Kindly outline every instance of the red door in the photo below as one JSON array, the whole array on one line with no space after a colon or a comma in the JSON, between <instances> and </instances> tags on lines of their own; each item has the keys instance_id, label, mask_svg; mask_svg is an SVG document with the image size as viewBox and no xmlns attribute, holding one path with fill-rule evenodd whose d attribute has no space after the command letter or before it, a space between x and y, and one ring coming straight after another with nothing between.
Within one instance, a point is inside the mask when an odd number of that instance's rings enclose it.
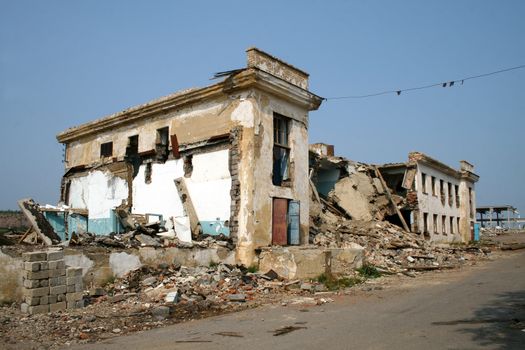
<instances>
[{"instance_id":1,"label":"red door","mask_svg":"<svg viewBox=\"0 0 525 350\"><path fill-rule=\"evenodd\" d=\"M272 245L287 245L287 218L288 200L280 198L274 198L273 201L272 229Z\"/></svg>"}]
</instances>

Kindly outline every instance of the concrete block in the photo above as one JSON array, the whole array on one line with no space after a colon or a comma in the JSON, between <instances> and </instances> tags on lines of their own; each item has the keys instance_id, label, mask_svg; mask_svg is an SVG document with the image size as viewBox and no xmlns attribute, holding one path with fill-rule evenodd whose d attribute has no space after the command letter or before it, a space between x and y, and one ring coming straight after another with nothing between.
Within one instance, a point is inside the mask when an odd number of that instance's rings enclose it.
<instances>
[{"instance_id":1,"label":"concrete block","mask_svg":"<svg viewBox=\"0 0 525 350\"><path fill-rule=\"evenodd\" d=\"M29 271L22 271L22 274L23 278L31 280L47 279L49 276L48 270L44 270L46 271L35 271L37 272Z\"/></svg>"},{"instance_id":2,"label":"concrete block","mask_svg":"<svg viewBox=\"0 0 525 350\"><path fill-rule=\"evenodd\" d=\"M50 287L54 287L58 285L59 285L58 282L58 278L56 277L51 277L53 278L49 278L48 281Z\"/></svg>"},{"instance_id":3,"label":"concrete block","mask_svg":"<svg viewBox=\"0 0 525 350\"><path fill-rule=\"evenodd\" d=\"M64 252L62 251L49 251L51 252L47 252L47 259L48 261L63 260L64 258Z\"/></svg>"},{"instance_id":4,"label":"concrete block","mask_svg":"<svg viewBox=\"0 0 525 350\"><path fill-rule=\"evenodd\" d=\"M74 293L75 291L75 285L67 285L66 289L66 293Z\"/></svg>"},{"instance_id":5,"label":"concrete block","mask_svg":"<svg viewBox=\"0 0 525 350\"><path fill-rule=\"evenodd\" d=\"M43 279L39 280L40 282L40 287L48 287L49 285L49 280L47 279Z\"/></svg>"},{"instance_id":6,"label":"concrete block","mask_svg":"<svg viewBox=\"0 0 525 350\"><path fill-rule=\"evenodd\" d=\"M29 313L29 305L25 303L22 303L21 306L21 312L24 313Z\"/></svg>"},{"instance_id":7,"label":"concrete block","mask_svg":"<svg viewBox=\"0 0 525 350\"><path fill-rule=\"evenodd\" d=\"M83 294L82 292L78 292L76 293L70 293L66 294L66 299L68 302L71 301L77 301L82 300L83 296Z\"/></svg>"},{"instance_id":8,"label":"concrete block","mask_svg":"<svg viewBox=\"0 0 525 350\"><path fill-rule=\"evenodd\" d=\"M40 270L41 263L39 262L25 262L24 265L24 270L29 271L35 272Z\"/></svg>"},{"instance_id":9,"label":"concrete block","mask_svg":"<svg viewBox=\"0 0 525 350\"><path fill-rule=\"evenodd\" d=\"M65 310L67 306L66 302L64 301L58 303L52 304L49 305L49 311L52 312L53 312L61 310Z\"/></svg>"},{"instance_id":10,"label":"concrete block","mask_svg":"<svg viewBox=\"0 0 525 350\"><path fill-rule=\"evenodd\" d=\"M34 297L27 296L24 300L26 305L31 306L35 306L40 304L40 301L41 297Z\"/></svg>"},{"instance_id":11,"label":"concrete block","mask_svg":"<svg viewBox=\"0 0 525 350\"><path fill-rule=\"evenodd\" d=\"M39 305L37 306L29 306L28 309L28 313L31 314L36 314L45 313L49 312L49 305Z\"/></svg>"},{"instance_id":12,"label":"concrete block","mask_svg":"<svg viewBox=\"0 0 525 350\"><path fill-rule=\"evenodd\" d=\"M74 277L68 277L67 276L66 281L67 279L66 284L69 285L81 284L83 280L82 281L82 276L76 276Z\"/></svg>"},{"instance_id":13,"label":"concrete block","mask_svg":"<svg viewBox=\"0 0 525 350\"><path fill-rule=\"evenodd\" d=\"M66 294L58 294L59 295L56 295L57 299L57 303L58 302L66 301Z\"/></svg>"},{"instance_id":14,"label":"concrete block","mask_svg":"<svg viewBox=\"0 0 525 350\"><path fill-rule=\"evenodd\" d=\"M49 304L53 304L57 303L57 295L50 295L49 294L48 299Z\"/></svg>"},{"instance_id":15,"label":"concrete block","mask_svg":"<svg viewBox=\"0 0 525 350\"><path fill-rule=\"evenodd\" d=\"M22 254L22 260L25 262L32 262L43 261L47 260L47 254L44 252L28 252Z\"/></svg>"},{"instance_id":16,"label":"concrete block","mask_svg":"<svg viewBox=\"0 0 525 350\"><path fill-rule=\"evenodd\" d=\"M46 261L42 262L40 264L40 270L48 270L49 268L48 262Z\"/></svg>"},{"instance_id":17,"label":"concrete block","mask_svg":"<svg viewBox=\"0 0 525 350\"><path fill-rule=\"evenodd\" d=\"M47 295L40 297L40 301L39 303L40 305L44 305L49 304L49 296Z\"/></svg>"},{"instance_id":18,"label":"concrete block","mask_svg":"<svg viewBox=\"0 0 525 350\"><path fill-rule=\"evenodd\" d=\"M58 265L58 261L59 261L61 260L57 260L55 261L49 261L48 263L48 267L50 270L54 270L57 269Z\"/></svg>"},{"instance_id":19,"label":"concrete block","mask_svg":"<svg viewBox=\"0 0 525 350\"><path fill-rule=\"evenodd\" d=\"M46 280L36 280L24 279L23 282L23 287L28 289L37 288L42 286L43 287L40 283L42 281L48 281Z\"/></svg>"},{"instance_id":20,"label":"concrete block","mask_svg":"<svg viewBox=\"0 0 525 350\"><path fill-rule=\"evenodd\" d=\"M50 287L49 290L49 294L52 295L57 295L66 293L67 289L65 285L60 285L62 286L58 286Z\"/></svg>"},{"instance_id":21,"label":"concrete block","mask_svg":"<svg viewBox=\"0 0 525 350\"><path fill-rule=\"evenodd\" d=\"M54 277L65 276L66 272L66 270L64 269L56 269L54 270L48 270L49 276L50 277Z\"/></svg>"},{"instance_id":22,"label":"concrete block","mask_svg":"<svg viewBox=\"0 0 525 350\"><path fill-rule=\"evenodd\" d=\"M75 290L75 292L83 292L84 289L82 284L76 284L75 286L74 284Z\"/></svg>"},{"instance_id":23,"label":"concrete block","mask_svg":"<svg viewBox=\"0 0 525 350\"><path fill-rule=\"evenodd\" d=\"M84 305L84 300L81 300L77 301L73 301L67 302L67 307L68 309L72 309L83 308L85 304Z\"/></svg>"},{"instance_id":24,"label":"concrete block","mask_svg":"<svg viewBox=\"0 0 525 350\"><path fill-rule=\"evenodd\" d=\"M69 267L71 268L67 268L66 275L68 277L82 276L82 268L75 268Z\"/></svg>"},{"instance_id":25,"label":"concrete block","mask_svg":"<svg viewBox=\"0 0 525 350\"><path fill-rule=\"evenodd\" d=\"M50 294L49 293L49 287L42 287L38 288L28 289L23 289L23 294L27 297L38 297L46 295Z\"/></svg>"},{"instance_id":26,"label":"concrete block","mask_svg":"<svg viewBox=\"0 0 525 350\"><path fill-rule=\"evenodd\" d=\"M57 282L58 284L56 285L66 285L66 277L64 276L55 277L57 278Z\"/></svg>"}]
</instances>

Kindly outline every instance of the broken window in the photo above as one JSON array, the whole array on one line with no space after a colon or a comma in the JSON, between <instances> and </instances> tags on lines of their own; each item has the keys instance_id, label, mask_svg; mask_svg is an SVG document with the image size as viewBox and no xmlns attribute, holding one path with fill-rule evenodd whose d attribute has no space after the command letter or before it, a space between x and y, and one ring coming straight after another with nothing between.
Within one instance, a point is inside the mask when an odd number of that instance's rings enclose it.
<instances>
[{"instance_id":1,"label":"broken window","mask_svg":"<svg viewBox=\"0 0 525 350\"><path fill-rule=\"evenodd\" d=\"M428 236L429 231L428 228L428 213L423 213L423 232L425 236Z\"/></svg>"},{"instance_id":2,"label":"broken window","mask_svg":"<svg viewBox=\"0 0 525 350\"><path fill-rule=\"evenodd\" d=\"M450 233L452 234L456 233L454 231L454 217L450 217Z\"/></svg>"},{"instance_id":3,"label":"broken window","mask_svg":"<svg viewBox=\"0 0 525 350\"><path fill-rule=\"evenodd\" d=\"M441 221L442 227L442 232L443 234L447 234L446 225L446 217L444 214L442 217L442 223Z\"/></svg>"},{"instance_id":4,"label":"broken window","mask_svg":"<svg viewBox=\"0 0 525 350\"><path fill-rule=\"evenodd\" d=\"M435 214L433 216L433 232L436 234L438 234L438 216L439 215Z\"/></svg>"},{"instance_id":5,"label":"broken window","mask_svg":"<svg viewBox=\"0 0 525 350\"><path fill-rule=\"evenodd\" d=\"M274 136L273 159L273 172L272 181L275 186L282 186L284 182L290 180L289 175L290 150L289 143L289 135L290 119L274 112Z\"/></svg>"},{"instance_id":6,"label":"broken window","mask_svg":"<svg viewBox=\"0 0 525 350\"><path fill-rule=\"evenodd\" d=\"M459 186L458 185L453 186L455 187L456 206L458 209L460 205Z\"/></svg>"},{"instance_id":7,"label":"broken window","mask_svg":"<svg viewBox=\"0 0 525 350\"><path fill-rule=\"evenodd\" d=\"M445 205L445 194L444 181L442 180L440 180L439 183L440 196L442 204Z\"/></svg>"},{"instance_id":8,"label":"broken window","mask_svg":"<svg viewBox=\"0 0 525 350\"><path fill-rule=\"evenodd\" d=\"M101 158L106 157L111 157L113 153L113 142L109 142L101 144L100 149L100 156Z\"/></svg>"},{"instance_id":9,"label":"broken window","mask_svg":"<svg viewBox=\"0 0 525 350\"><path fill-rule=\"evenodd\" d=\"M432 194L433 196L437 196L436 185L436 177L432 176L431 179Z\"/></svg>"},{"instance_id":10,"label":"broken window","mask_svg":"<svg viewBox=\"0 0 525 350\"><path fill-rule=\"evenodd\" d=\"M126 151L125 160L130 163L133 167L133 177L135 177L138 173L141 162L141 160L138 153L138 135L135 135L128 138L128 144L126 148Z\"/></svg>"},{"instance_id":11,"label":"broken window","mask_svg":"<svg viewBox=\"0 0 525 350\"><path fill-rule=\"evenodd\" d=\"M456 219L457 223L457 232L460 233L460 219L459 217Z\"/></svg>"},{"instance_id":12,"label":"broken window","mask_svg":"<svg viewBox=\"0 0 525 350\"><path fill-rule=\"evenodd\" d=\"M426 194L427 192L427 174L423 173L422 174L422 182L421 186L422 188L422 192Z\"/></svg>"},{"instance_id":13,"label":"broken window","mask_svg":"<svg viewBox=\"0 0 525 350\"><path fill-rule=\"evenodd\" d=\"M156 145L155 146L156 152L156 156L157 160L164 161L166 161L168 157L169 141L169 128L167 127L163 127L165 128L157 129Z\"/></svg>"},{"instance_id":14,"label":"broken window","mask_svg":"<svg viewBox=\"0 0 525 350\"><path fill-rule=\"evenodd\" d=\"M470 214L470 218L474 218L474 214L473 205L472 206L473 201L472 188L469 187L469 204Z\"/></svg>"},{"instance_id":15,"label":"broken window","mask_svg":"<svg viewBox=\"0 0 525 350\"><path fill-rule=\"evenodd\" d=\"M452 206L453 204L452 187L452 185L449 181L448 183L448 200L449 206Z\"/></svg>"}]
</instances>

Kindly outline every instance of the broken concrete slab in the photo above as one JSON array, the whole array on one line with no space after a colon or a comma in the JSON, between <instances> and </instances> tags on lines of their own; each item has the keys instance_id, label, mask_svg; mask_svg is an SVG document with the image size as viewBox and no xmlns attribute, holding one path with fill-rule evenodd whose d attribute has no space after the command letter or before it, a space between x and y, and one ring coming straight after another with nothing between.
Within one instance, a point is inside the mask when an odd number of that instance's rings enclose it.
<instances>
[{"instance_id":1,"label":"broken concrete slab","mask_svg":"<svg viewBox=\"0 0 525 350\"><path fill-rule=\"evenodd\" d=\"M61 240L51 225L40 210L38 204L33 201L34 200L27 198L29 199L22 199L17 202L22 212L27 219L31 224L33 229L37 234L42 241L47 245L59 244Z\"/></svg>"}]
</instances>

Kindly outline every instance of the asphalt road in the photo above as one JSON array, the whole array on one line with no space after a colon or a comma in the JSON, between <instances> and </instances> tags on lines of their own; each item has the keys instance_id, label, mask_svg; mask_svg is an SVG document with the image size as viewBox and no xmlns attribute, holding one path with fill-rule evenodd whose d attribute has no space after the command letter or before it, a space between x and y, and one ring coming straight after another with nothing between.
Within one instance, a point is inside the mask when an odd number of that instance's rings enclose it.
<instances>
[{"instance_id":1,"label":"asphalt road","mask_svg":"<svg viewBox=\"0 0 525 350\"><path fill-rule=\"evenodd\" d=\"M525 251L516 251L496 260L454 271L426 274L415 279L406 277L391 281L383 290L359 291L354 295L337 297L335 302L318 306L269 306L237 313L195 321L106 340L101 343L75 347L77 349L312 349L525 349ZM296 327L292 332L274 336L276 330L289 326Z\"/></svg>"}]
</instances>

